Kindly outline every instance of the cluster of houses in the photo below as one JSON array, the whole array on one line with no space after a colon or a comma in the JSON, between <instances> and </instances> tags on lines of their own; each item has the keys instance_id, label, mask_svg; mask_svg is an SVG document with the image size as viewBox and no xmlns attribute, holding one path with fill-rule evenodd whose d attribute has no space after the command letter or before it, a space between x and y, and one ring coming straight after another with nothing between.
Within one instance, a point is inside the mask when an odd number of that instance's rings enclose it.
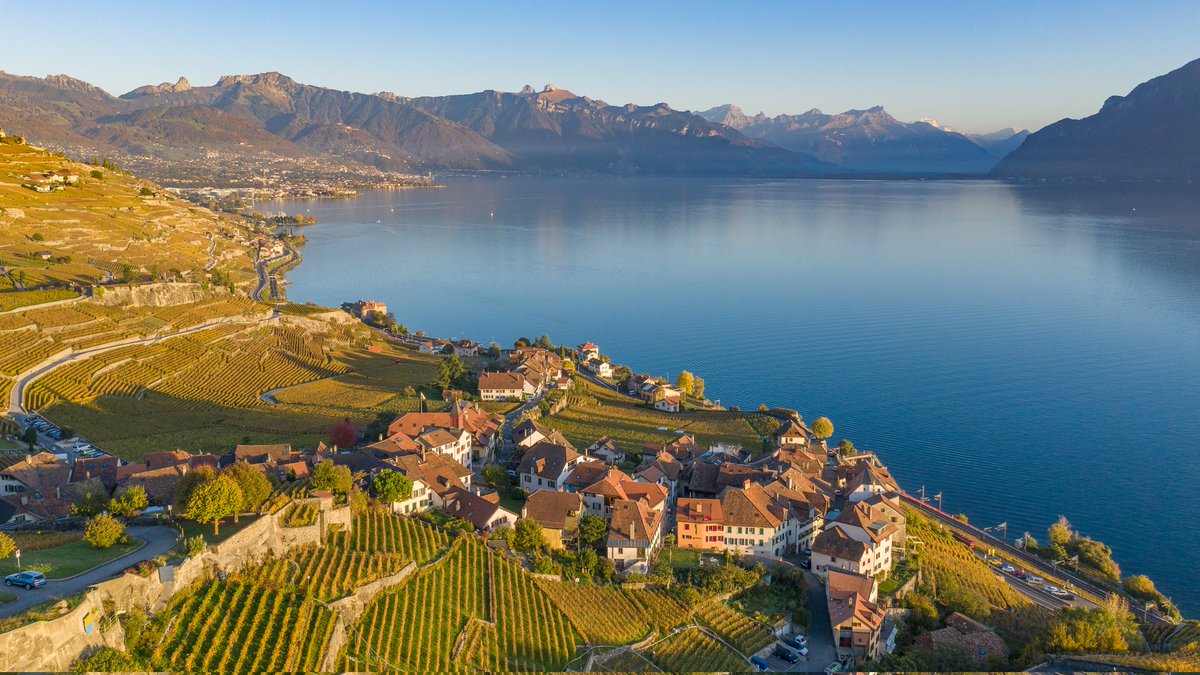
<instances>
[{"instance_id":1,"label":"cluster of houses","mask_svg":"<svg viewBox=\"0 0 1200 675\"><path fill-rule=\"evenodd\" d=\"M257 251L258 260L266 260L279 257L285 253L286 249L283 241L277 238L271 237L256 237L252 243Z\"/></svg>"},{"instance_id":2,"label":"cluster of houses","mask_svg":"<svg viewBox=\"0 0 1200 675\"><path fill-rule=\"evenodd\" d=\"M812 571L827 582L827 600L840 657L871 660L894 647L895 629L878 602L878 582L890 574L895 549L905 541L906 525L895 481L873 453L840 458L795 418L781 425L771 452L754 460L742 447L719 444L703 448L691 435L682 435L671 443L643 445L637 469L627 472L618 467L630 454L606 436L579 453L560 433L527 419L514 428L513 440L521 453L517 470L519 485L529 494L521 516L539 522L552 545L570 547L576 540L580 518L587 513L602 516L609 525L606 552L620 570L645 572L669 532L674 533L678 547L714 553L728 553L772 559L794 554L810 554Z\"/></svg>"},{"instance_id":3,"label":"cluster of houses","mask_svg":"<svg viewBox=\"0 0 1200 675\"><path fill-rule=\"evenodd\" d=\"M481 374L478 383L480 398L485 401L516 401L537 395L544 391L555 389L564 390L570 387L571 378L563 373L563 359L552 351L536 347L521 347L512 350L509 356L510 369L505 372L491 372Z\"/></svg>"},{"instance_id":4,"label":"cluster of houses","mask_svg":"<svg viewBox=\"0 0 1200 675\"><path fill-rule=\"evenodd\" d=\"M40 193L46 193L63 189L68 185L78 184L79 176L75 171L68 169L58 169L47 171L34 171L25 176L27 182L22 184L22 186Z\"/></svg>"},{"instance_id":5,"label":"cluster of houses","mask_svg":"<svg viewBox=\"0 0 1200 675\"><path fill-rule=\"evenodd\" d=\"M591 342L580 344L576 349L576 353L578 360L577 367L582 368L602 378L613 378L614 370L609 359L601 354L599 347Z\"/></svg>"},{"instance_id":6,"label":"cluster of houses","mask_svg":"<svg viewBox=\"0 0 1200 675\"><path fill-rule=\"evenodd\" d=\"M660 411L676 413L681 411L684 392L671 383L661 378L651 376L647 374L638 374L628 378L625 384L628 394L636 396L649 405Z\"/></svg>"}]
</instances>

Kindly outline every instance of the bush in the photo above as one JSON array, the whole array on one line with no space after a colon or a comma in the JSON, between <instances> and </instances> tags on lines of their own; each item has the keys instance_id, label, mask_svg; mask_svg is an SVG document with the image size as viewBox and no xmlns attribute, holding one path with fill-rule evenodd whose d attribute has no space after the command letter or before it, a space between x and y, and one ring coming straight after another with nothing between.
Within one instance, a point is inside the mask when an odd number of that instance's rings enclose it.
<instances>
[{"instance_id":1,"label":"bush","mask_svg":"<svg viewBox=\"0 0 1200 675\"><path fill-rule=\"evenodd\" d=\"M124 652L108 647L102 647L90 655L77 661L72 667L72 671L81 673L92 672L129 672L146 670L145 668L132 657Z\"/></svg>"},{"instance_id":2,"label":"bush","mask_svg":"<svg viewBox=\"0 0 1200 675\"><path fill-rule=\"evenodd\" d=\"M185 553L187 557L194 557L204 552L206 544L204 538L201 534L185 539Z\"/></svg>"},{"instance_id":3,"label":"bush","mask_svg":"<svg viewBox=\"0 0 1200 675\"><path fill-rule=\"evenodd\" d=\"M93 517L87 522L84 539L96 549L106 549L117 543L124 538L125 527L123 523L108 515L101 514Z\"/></svg>"}]
</instances>

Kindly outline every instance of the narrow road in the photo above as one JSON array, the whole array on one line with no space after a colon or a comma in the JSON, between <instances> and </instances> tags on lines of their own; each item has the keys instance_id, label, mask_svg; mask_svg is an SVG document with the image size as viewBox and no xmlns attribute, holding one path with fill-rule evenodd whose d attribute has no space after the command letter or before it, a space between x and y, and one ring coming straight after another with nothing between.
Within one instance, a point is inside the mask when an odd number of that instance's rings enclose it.
<instances>
[{"instance_id":1,"label":"narrow road","mask_svg":"<svg viewBox=\"0 0 1200 675\"><path fill-rule=\"evenodd\" d=\"M830 620L824 585L816 575L806 571L804 575L806 583L807 604L810 614L810 623L808 635L808 646L809 652L806 662L793 666L792 672L823 672L825 667L838 660Z\"/></svg>"},{"instance_id":2,"label":"narrow road","mask_svg":"<svg viewBox=\"0 0 1200 675\"><path fill-rule=\"evenodd\" d=\"M0 618L18 614L34 606L54 599L79 593L94 584L104 581L136 563L152 559L169 551L178 541L178 532L173 528L162 526L136 526L127 528L128 533L147 542L143 547L123 557L110 561L70 579L48 581L47 585L39 589L29 590L22 588L5 588L6 591L14 593L19 596L18 600L0 605Z\"/></svg>"}]
</instances>

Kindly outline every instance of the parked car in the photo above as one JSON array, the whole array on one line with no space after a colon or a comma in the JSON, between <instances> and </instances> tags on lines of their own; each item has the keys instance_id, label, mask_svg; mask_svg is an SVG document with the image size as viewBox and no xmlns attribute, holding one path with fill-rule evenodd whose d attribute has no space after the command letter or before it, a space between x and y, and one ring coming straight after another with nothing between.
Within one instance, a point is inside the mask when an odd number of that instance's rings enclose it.
<instances>
[{"instance_id":1,"label":"parked car","mask_svg":"<svg viewBox=\"0 0 1200 675\"><path fill-rule=\"evenodd\" d=\"M800 634L796 636L788 637L783 639L782 642L788 646L795 649L801 649L805 648L806 642L806 638Z\"/></svg>"},{"instance_id":2,"label":"parked car","mask_svg":"<svg viewBox=\"0 0 1200 675\"><path fill-rule=\"evenodd\" d=\"M750 659L751 664L755 666L757 670L761 672L765 672L769 670L769 663L763 659L757 656Z\"/></svg>"},{"instance_id":3,"label":"parked car","mask_svg":"<svg viewBox=\"0 0 1200 675\"><path fill-rule=\"evenodd\" d=\"M46 585L47 581L45 576L42 572L34 571L23 571L5 576L5 586L23 586L30 590L41 587Z\"/></svg>"},{"instance_id":4,"label":"parked car","mask_svg":"<svg viewBox=\"0 0 1200 675\"><path fill-rule=\"evenodd\" d=\"M796 653L786 647L781 646L777 646L773 652L774 656L788 663L793 664L798 662L800 658Z\"/></svg>"}]
</instances>

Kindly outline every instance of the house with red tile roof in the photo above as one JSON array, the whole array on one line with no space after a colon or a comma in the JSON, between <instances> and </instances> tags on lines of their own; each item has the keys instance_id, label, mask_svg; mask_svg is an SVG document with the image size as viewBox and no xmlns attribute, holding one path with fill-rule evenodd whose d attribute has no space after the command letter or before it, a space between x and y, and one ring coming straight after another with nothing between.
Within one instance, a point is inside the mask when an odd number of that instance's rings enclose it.
<instances>
[{"instance_id":1,"label":"house with red tile roof","mask_svg":"<svg viewBox=\"0 0 1200 675\"><path fill-rule=\"evenodd\" d=\"M860 662L878 659L886 652L886 642L883 635L886 614L877 603L878 586L874 578L854 573L834 569L829 571L826 582L827 603L836 651L839 659L853 658Z\"/></svg>"},{"instance_id":2,"label":"house with red tile roof","mask_svg":"<svg viewBox=\"0 0 1200 675\"><path fill-rule=\"evenodd\" d=\"M527 498L522 509L521 518L535 521L541 525L544 536L551 548L561 549L572 546L578 535L579 522L584 512L583 497L577 493L542 489L534 492Z\"/></svg>"},{"instance_id":3,"label":"house with red tile roof","mask_svg":"<svg viewBox=\"0 0 1200 675\"><path fill-rule=\"evenodd\" d=\"M648 571L650 563L662 545L664 516L663 511L652 510L644 500L619 500L614 503L606 545L606 556L614 562L617 569L622 571L644 573Z\"/></svg>"},{"instance_id":4,"label":"house with red tile roof","mask_svg":"<svg viewBox=\"0 0 1200 675\"><path fill-rule=\"evenodd\" d=\"M454 488L448 496L443 510L451 516L465 520L471 523L477 531L488 532L501 527L514 526L518 518L517 514L502 507L499 503L499 497L496 493L491 494L492 499L468 491L460 488Z\"/></svg>"},{"instance_id":5,"label":"house with red tile roof","mask_svg":"<svg viewBox=\"0 0 1200 675\"><path fill-rule=\"evenodd\" d=\"M540 387L534 385L523 373L511 372L490 373L480 375L478 383L480 398L484 401L518 401L535 394L539 391Z\"/></svg>"}]
</instances>

